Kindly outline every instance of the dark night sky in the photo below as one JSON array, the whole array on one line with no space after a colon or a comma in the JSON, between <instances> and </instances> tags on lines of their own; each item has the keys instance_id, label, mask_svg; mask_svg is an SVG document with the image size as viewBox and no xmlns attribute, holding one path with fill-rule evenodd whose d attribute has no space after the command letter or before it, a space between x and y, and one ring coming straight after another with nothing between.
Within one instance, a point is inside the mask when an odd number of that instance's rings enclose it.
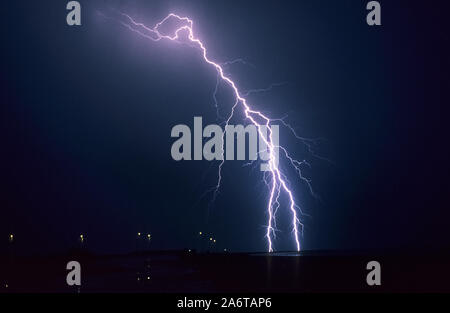
<instances>
[{"instance_id":1,"label":"dark night sky","mask_svg":"<svg viewBox=\"0 0 450 313\"><path fill-rule=\"evenodd\" d=\"M177 124L192 125L194 116L203 116L204 124L216 123L212 95L215 82L215 71L203 64L196 50L166 42L154 43L132 33L119 24L98 15L109 7L119 8L151 26L172 11L189 16L194 20L197 34L206 44L212 59L222 61L243 58L255 66L234 65L229 72L243 89L262 88L276 82L288 82L285 86L250 98L253 104L277 117L289 114L288 120L303 136L327 138L318 148L319 152L333 160L333 164L312 160L313 169L308 172L322 201L313 201L301 184L292 183L309 216L302 241L305 249L450 248L448 116L449 62L444 46L450 43L443 1L382 1L382 28L368 27L365 22L365 1L224 1L82 1L82 27L66 26L66 1L2 1L1 98L0 232L3 249L8 233L16 234L18 248L24 253L43 251L65 251L75 244L79 233L86 234L89 248L99 253L132 251L136 232L152 232L154 249L172 249L193 247L197 231L212 233L221 248L243 251L266 250L264 236L266 191L260 181L261 173L235 161L225 165L223 188L215 206L208 211L208 199L200 199L203 192L214 184L217 162L174 162L170 155L170 129ZM294 249L287 213L281 209L277 249ZM282 130L280 140L301 158L307 157L302 146ZM225 110L231 105L224 95L221 104Z\"/></svg>"}]
</instances>

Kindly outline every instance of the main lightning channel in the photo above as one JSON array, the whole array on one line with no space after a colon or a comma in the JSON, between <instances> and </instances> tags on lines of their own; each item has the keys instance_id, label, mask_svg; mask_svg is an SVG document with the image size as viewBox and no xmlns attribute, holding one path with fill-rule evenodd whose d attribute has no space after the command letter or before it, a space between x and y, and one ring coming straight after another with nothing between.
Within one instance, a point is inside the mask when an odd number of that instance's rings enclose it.
<instances>
[{"instance_id":1,"label":"main lightning channel","mask_svg":"<svg viewBox=\"0 0 450 313\"><path fill-rule=\"evenodd\" d=\"M267 181L264 175L264 179L269 189L270 193L266 209L268 216L268 223L265 235L268 245L268 251L273 253L273 247L272 238L275 237L276 212L280 205L279 200L282 192L289 198L289 207L292 217L292 230L297 251L301 250L299 235L300 235L299 228L303 229L303 225L298 216L301 211L295 200L292 190L289 188L287 180L285 176L280 169L275 154L275 149L281 149L286 157L302 179L311 187L308 180L301 175L300 166L303 164L307 164L306 161L298 161L290 157L286 149L282 147L275 145L272 136L271 123L276 120L268 117L261 112L252 108L245 97L250 92L244 93L240 92L235 82L225 74L223 67L228 63L217 63L209 59L205 45L194 35L193 26L193 21L187 17L183 17L173 13L168 15L153 27L149 27L141 23L137 22L130 16L124 13L120 14L126 18L126 22L120 21L122 25L144 37L153 41L167 40L179 42L181 32L185 31L190 44L195 47L200 49L204 61L215 68L219 78L231 88L235 97L235 101L230 114L226 120L226 126L230 121L238 104L241 104L246 117L251 123L255 125L258 131L260 140L263 140L269 153L268 163L269 173L271 180ZM182 24L182 26L177 27L171 36L159 30L170 19ZM217 184L214 190L214 198L215 198L221 185L222 177L221 173L224 161L219 164ZM225 151L222 144L222 156Z\"/></svg>"}]
</instances>

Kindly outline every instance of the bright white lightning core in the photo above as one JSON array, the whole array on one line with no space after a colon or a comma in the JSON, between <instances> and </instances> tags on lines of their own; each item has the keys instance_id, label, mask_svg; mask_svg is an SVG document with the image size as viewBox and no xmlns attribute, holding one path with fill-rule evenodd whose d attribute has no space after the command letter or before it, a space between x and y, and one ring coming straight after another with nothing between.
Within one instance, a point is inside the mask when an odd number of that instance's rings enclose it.
<instances>
[{"instance_id":1,"label":"bright white lightning core","mask_svg":"<svg viewBox=\"0 0 450 313\"><path fill-rule=\"evenodd\" d=\"M286 195L289 202L289 208L292 218L292 231L297 251L301 251L301 246L299 236L303 229L303 225L298 217L303 214L299 206L289 185L285 175L280 168L275 155L275 149L279 149L299 176L307 185L313 195L310 181L302 175L301 166L305 165L310 166L305 160L299 161L291 157L286 149L281 146L275 146L270 125L275 121L281 122L293 132L295 136L303 142L311 153L311 140L297 136L291 127L281 119L272 119L251 107L246 98L251 92L244 93L239 90L236 84L230 77L225 74L224 69L225 63L216 63L209 58L205 45L195 35L193 29L193 21L186 17L182 17L176 14L171 13L159 22L153 27L149 27L141 23L136 22L133 18L126 14L121 13L125 20L120 21L124 26L142 36L153 41L168 40L176 42L181 42L180 33L185 32L187 35L188 44L193 47L199 49L205 62L210 65L217 71L218 83L221 81L227 84L231 89L234 95L235 99L229 115L226 119L226 125L228 125L233 116L237 106L242 106L245 116L250 122L256 126L260 137L265 143L269 157L268 162L269 169L264 176L264 181L269 189L269 197L266 209L268 216L268 223L265 236L267 240L268 248L269 253L273 251L273 238L275 238L276 218L277 211L280 206L280 197L282 194ZM179 25L169 34L165 34L160 28L170 22L174 22ZM224 161L219 164L217 184L214 189L214 199L220 187L222 179L221 173ZM217 86L214 95L217 93ZM257 92L262 90L254 90ZM222 155L224 150L222 147Z\"/></svg>"}]
</instances>

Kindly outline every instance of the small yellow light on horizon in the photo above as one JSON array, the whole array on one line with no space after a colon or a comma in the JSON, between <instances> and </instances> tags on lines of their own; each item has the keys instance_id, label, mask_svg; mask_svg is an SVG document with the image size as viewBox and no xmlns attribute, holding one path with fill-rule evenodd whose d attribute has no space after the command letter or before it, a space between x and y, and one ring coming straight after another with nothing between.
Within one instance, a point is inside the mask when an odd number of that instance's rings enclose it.
<instances>
[{"instance_id":1,"label":"small yellow light on horizon","mask_svg":"<svg viewBox=\"0 0 450 313\"><path fill-rule=\"evenodd\" d=\"M151 239L151 235L149 234L147 234L147 238L150 239Z\"/></svg>"},{"instance_id":2,"label":"small yellow light on horizon","mask_svg":"<svg viewBox=\"0 0 450 313\"><path fill-rule=\"evenodd\" d=\"M211 237L208 239L211 241L214 239Z\"/></svg>"},{"instance_id":3,"label":"small yellow light on horizon","mask_svg":"<svg viewBox=\"0 0 450 313\"><path fill-rule=\"evenodd\" d=\"M216 240L214 238L213 242L216 243Z\"/></svg>"},{"instance_id":4,"label":"small yellow light on horizon","mask_svg":"<svg viewBox=\"0 0 450 313\"><path fill-rule=\"evenodd\" d=\"M139 232L136 234L139 236L141 236L141 233Z\"/></svg>"},{"instance_id":5,"label":"small yellow light on horizon","mask_svg":"<svg viewBox=\"0 0 450 313\"><path fill-rule=\"evenodd\" d=\"M199 235L202 235L202 232L200 230Z\"/></svg>"},{"instance_id":6,"label":"small yellow light on horizon","mask_svg":"<svg viewBox=\"0 0 450 313\"><path fill-rule=\"evenodd\" d=\"M9 241L13 242L12 241L14 240L14 236L15 235L11 234L9 236Z\"/></svg>"}]
</instances>

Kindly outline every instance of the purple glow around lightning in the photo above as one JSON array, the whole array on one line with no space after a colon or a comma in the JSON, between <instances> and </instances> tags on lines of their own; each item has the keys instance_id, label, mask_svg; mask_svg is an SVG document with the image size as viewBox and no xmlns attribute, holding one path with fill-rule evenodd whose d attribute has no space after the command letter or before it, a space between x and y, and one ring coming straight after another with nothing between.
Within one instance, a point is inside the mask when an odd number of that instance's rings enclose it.
<instances>
[{"instance_id":1,"label":"purple glow around lightning","mask_svg":"<svg viewBox=\"0 0 450 313\"><path fill-rule=\"evenodd\" d=\"M296 135L292 128L281 119L272 119L260 112L250 107L245 97L254 92L267 91L278 84L271 85L268 89L260 89L248 91L244 93L240 91L233 80L224 73L224 66L236 61L233 61L220 64L209 59L206 48L202 42L194 36L193 27L193 20L171 13L159 22L152 28L137 22L127 14L121 13L122 16L126 18L126 22L120 21L122 25L144 37L153 41L168 40L181 43L179 35L182 31L186 31L189 45L199 49L205 62L213 67L217 72L218 78L214 95L215 104L217 109L217 103L216 94L219 82L224 82L230 87L233 92L235 97L235 101L225 125L228 125L234 114L235 109L238 105L242 105L246 118L257 127L260 140L263 140L269 153L268 162L268 166L269 170L264 174L264 181L270 190L269 199L267 205L268 223L265 236L267 240L269 253L273 251L273 247L272 238L275 238L276 219L275 218L277 211L280 206L279 199L283 192L289 198L289 209L292 215L292 227L297 251L300 251L301 247L299 237L299 228L303 229L303 225L297 215L302 213L299 206L296 202L285 175L280 169L275 156L275 149L280 149L285 157L293 167L300 177L308 186L310 191L314 195L309 180L302 175L300 167L304 165L309 166L306 161L299 161L291 157L286 149L280 146L275 146L273 142L272 133L270 126L272 122L277 121L281 122L292 131L296 137L306 144L309 152L312 152L309 139L302 138ZM170 19L182 25L176 28L172 36L164 34L160 31L160 27L166 23ZM217 195L222 179L221 171L224 164L224 157L219 166L217 183L214 189L214 200ZM224 145L222 145L222 156L224 153ZM270 181L267 180L267 176L270 176ZM239 63L244 61L238 59Z\"/></svg>"}]
</instances>

